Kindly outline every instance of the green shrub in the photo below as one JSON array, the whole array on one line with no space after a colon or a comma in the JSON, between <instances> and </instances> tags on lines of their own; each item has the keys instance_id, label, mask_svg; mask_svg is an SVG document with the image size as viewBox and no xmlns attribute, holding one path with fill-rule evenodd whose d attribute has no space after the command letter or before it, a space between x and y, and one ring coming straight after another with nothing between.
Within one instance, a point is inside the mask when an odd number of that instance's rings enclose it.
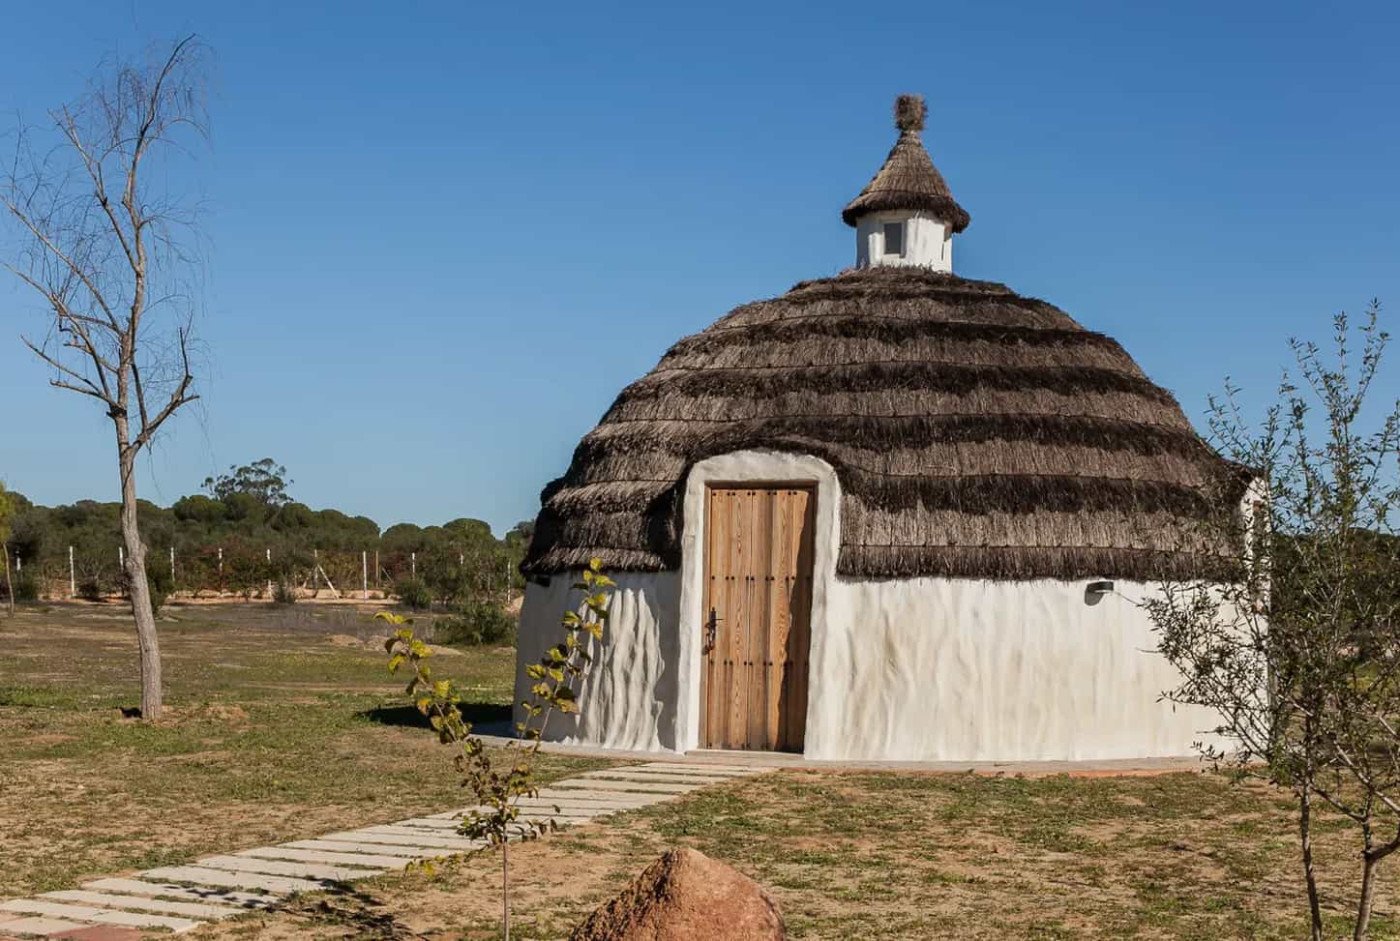
<instances>
[{"instance_id":1,"label":"green shrub","mask_svg":"<svg viewBox=\"0 0 1400 941\"><path fill-rule=\"evenodd\" d=\"M406 606L415 610L427 609L432 603L432 593L428 586L422 579L414 577L400 579L394 583L392 593Z\"/></svg>"},{"instance_id":2,"label":"green shrub","mask_svg":"<svg viewBox=\"0 0 1400 941\"><path fill-rule=\"evenodd\" d=\"M165 604L174 587L173 579L168 569L162 565L147 566L147 579L153 613L158 614L160 610Z\"/></svg>"},{"instance_id":3,"label":"green shrub","mask_svg":"<svg viewBox=\"0 0 1400 941\"><path fill-rule=\"evenodd\" d=\"M30 603L39 601L39 581L32 573L23 572L13 576L13 586L16 603ZM0 597L4 594L5 586L0 583Z\"/></svg>"},{"instance_id":4,"label":"green shrub","mask_svg":"<svg viewBox=\"0 0 1400 941\"><path fill-rule=\"evenodd\" d=\"M273 602L280 605L288 605L296 603L297 597L295 586L289 580L280 580L274 585L273 594Z\"/></svg>"},{"instance_id":5,"label":"green shrub","mask_svg":"<svg viewBox=\"0 0 1400 941\"><path fill-rule=\"evenodd\" d=\"M77 580L76 588L78 597L86 601L99 602L105 599L105 587L99 574L92 573L84 575Z\"/></svg>"},{"instance_id":6,"label":"green shrub","mask_svg":"<svg viewBox=\"0 0 1400 941\"><path fill-rule=\"evenodd\" d=\"M516 620L492 601L474 600L457 605L451 616L439 619L434 625L433 634L436 643L451 645L514 645L516 637Z\"/></svg>"}]
</instances>

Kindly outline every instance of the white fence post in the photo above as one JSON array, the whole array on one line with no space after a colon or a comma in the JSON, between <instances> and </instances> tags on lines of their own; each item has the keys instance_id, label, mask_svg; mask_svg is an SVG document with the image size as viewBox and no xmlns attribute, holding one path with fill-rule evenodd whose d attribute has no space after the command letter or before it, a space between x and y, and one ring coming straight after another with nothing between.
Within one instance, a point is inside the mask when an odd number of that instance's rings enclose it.
<instances>
[{"instance_id":1,"label":"white fence post","mask_svg":"<svg viewBox=\"0 0 1400 941\"><path fill-rule=\"evenodd\" d=\"M362 550L362 599L368 600L367 557L367 551Z\"/></svg>"},{"instance_id":2,"label":"white fence post","mask_svg":"<svg viewBox=\"0 0 1400 941\"><path fill-rule=\"evenodd\" d=\"M75 598L76 594L75 566L74 561L74 548L70 545L68 549L70 573L70 599Z\"/></svg>"}]
</instances>

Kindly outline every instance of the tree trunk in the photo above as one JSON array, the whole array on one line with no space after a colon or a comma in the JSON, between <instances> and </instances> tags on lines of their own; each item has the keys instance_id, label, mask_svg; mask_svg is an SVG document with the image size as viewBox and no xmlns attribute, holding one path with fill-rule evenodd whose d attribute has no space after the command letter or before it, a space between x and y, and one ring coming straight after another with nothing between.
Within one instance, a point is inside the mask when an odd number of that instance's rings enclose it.
<instances>
[{"instance_id":1,"label":"tree trunk","mask_svg":"<svg viewBox=\"0 0 1400 941\"><path fill-rule=\"evenodd\" d=\"M504 941L510 941L510 918L509 885L508 838L501 843L502 857L502 893L503 915L503 933Z\"/></svg>"},{"instance_id":2,"label":"tree trunk","mask_svg":"<svg viewBox=\"0 0 1400 941\"><path fill-rule=\"evenodd\" d=\"M1303 866L1311 920L1309 941L1323 941L1323 929L1313 856L1311 837L1311 788L1305 784L1300 792L1299 821Z\"/></svg>"},{"instance_id":3,"label":"tree trunk","mask_svg":"<svg viewBox=\"0 0 1400 941\"><path fill-rule=\"evenodd\" d=\"M8 549L7 545L0 545L0 553L3 553L8 604L8 615L13 618L15 611L15 597L8 554Z\"/></svg>"},{"instance_id":4,"label":"tree trunk","mask_svg":"<svg viewBox=\"0 0 1400 941\"><path fill-rule=\"evenodd\" d=\"M1364 941L1368 936L1370 919L1374 902L1375 882L1380 859L1369 850L1363 854L1363 872L1361 890L1353 936L1353 941Z\"/></svg>"},{"instance_id":5,"label":"tree trunk","mask_svg":"<svg viewBox=\"0 0 1400 941\"><path fill-rule=\"evenodd\" d=\"M125 551L125 565L138 643L141 680L141 715L144 721L154 721L160 718L163 703L161 665L157 632L146 569L146 549L139 532L134 471L135 455L126 445L120 426L117 431L122 501L120 519Z\"/></svg>"}]
</instances>

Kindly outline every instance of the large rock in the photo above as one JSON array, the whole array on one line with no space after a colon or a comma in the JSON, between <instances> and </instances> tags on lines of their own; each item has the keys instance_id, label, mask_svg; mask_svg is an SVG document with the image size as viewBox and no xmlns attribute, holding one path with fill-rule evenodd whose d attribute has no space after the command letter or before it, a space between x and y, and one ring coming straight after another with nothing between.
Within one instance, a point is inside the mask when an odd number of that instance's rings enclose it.
<instances>
[{"instance_id":1,"label":"large rock","mask_svg":"<svg viewBox=\"0 0 1400 941\"><path fill-rule=\"evenodd\" d=\"M759 884L727 865L689 848L669 851L643 871L622 893L596 910L570 934L570 941L761 941L779 941L786 938L785 926L775 902Z\"/></svg>"}]
</instances>

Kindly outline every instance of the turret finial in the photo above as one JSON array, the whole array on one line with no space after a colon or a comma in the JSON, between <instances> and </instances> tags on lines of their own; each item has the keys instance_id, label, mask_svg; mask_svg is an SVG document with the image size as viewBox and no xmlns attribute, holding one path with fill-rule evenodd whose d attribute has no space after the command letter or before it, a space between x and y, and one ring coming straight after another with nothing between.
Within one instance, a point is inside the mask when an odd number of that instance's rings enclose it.
<instances>
[{"instance_id":1,"label":"turret finial","mask_svg":"<svg viewBox=\"0 0 1400 941\"><path fill-rule=\"evenodd\" d=\"M903 133L920 133L924 128L927 109L923 96L916 94L901 94L896 98L894 107L895 125Z\"/></svg>"}]
</instances>

